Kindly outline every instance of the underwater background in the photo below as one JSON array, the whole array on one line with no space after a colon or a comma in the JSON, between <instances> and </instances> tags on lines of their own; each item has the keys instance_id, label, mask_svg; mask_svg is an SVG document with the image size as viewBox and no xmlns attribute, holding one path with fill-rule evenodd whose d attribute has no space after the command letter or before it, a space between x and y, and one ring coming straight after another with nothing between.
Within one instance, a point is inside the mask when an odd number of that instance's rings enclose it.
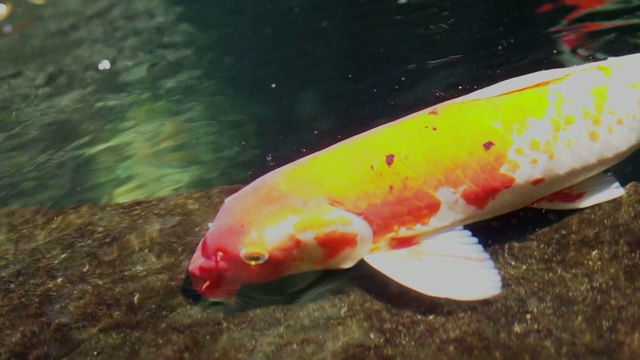
<instances>
[{"instance_id":1,"label":"underwater background","mask_svg":"<svg viewBox=\"0 0 640 360\"><path fill-rule=\"evenodd\" d=\"M246 183L275 168L365 130L437 103L514 76L550 68L637 51L637 4L627 1L585 2L584 10L572 2L512 1L262 1L255 3L217 0L195 2L148 0L128 4L111 0L87 4L69 0L43 1L14 1L4 13L0 35L0 207L40 205L58 209L72 204L119 202L237 183Z\"/></svg>"},{"instance_id":2,"label":"underwater background","mask_svg":"<svg viewBox=\"0 0 640 360\"><path fill-rule=\"evenodd\" d=\"M628 0L464 0L242 1L108 0L0 0L0 293L0 358L16 359L159 358L328 359L377 358L637 358L640 354L640 256L640 189L632 182L623 199L571 214L526 210L475 226L474 231L484 242L505 279L505 296L486 302L466 304L414 296L363 265L347 272L317 274L311 279L290 279L272 289L248 289L244 307L193 306L198 300L183 282L189 258L224 197L262 174L358 133L437 103L518 75L640 52L640 1ZM640 179L637 154L615 169L625 184Z\"/></svg>"}]
</instances>

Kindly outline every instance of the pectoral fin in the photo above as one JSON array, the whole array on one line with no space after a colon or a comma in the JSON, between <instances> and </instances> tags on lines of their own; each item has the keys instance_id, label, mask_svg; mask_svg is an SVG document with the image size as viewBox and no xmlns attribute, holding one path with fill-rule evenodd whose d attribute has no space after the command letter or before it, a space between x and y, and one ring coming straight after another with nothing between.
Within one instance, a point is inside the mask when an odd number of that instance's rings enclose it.
<instances>
[{"instance_id":1,"label":"pectoral fin","mask_svg":"<svg viewBox=\"0 0 640 360\"><path fill-rule=\"evenodd\" d=\"M457 228L446 232L430 236L418 244L404 249L377 252L366 256L365 260L372 266L394 280L418 292L432 296L468 301L485 299L499 294L501 290L501 278L493 262L474 236L468 231L461 228Z\"/></svg>"},{"instance_id":2,"label":"pectoral fin","mask_svg":"<svg viewBox=\"0 0 640 360\"><path fill-rule=\"evenodd\" d=\"M568 210L584 208L611 200L624 195L624 189L612 175L600 173L571 186L553 193L533 203L530 207L559 210Z\"/></svg>"}]
</instances>

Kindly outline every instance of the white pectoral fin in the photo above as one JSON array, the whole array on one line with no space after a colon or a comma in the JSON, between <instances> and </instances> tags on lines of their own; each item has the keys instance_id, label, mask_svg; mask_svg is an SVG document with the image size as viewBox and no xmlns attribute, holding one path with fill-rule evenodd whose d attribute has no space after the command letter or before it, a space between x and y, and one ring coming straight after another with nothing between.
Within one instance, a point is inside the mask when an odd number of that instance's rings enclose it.
<instances>
[{"instance_id":1,"label":"white pectoral fin","mask_svg":"<svg viewBox=\"0 0 640 360\"><path fill-rule=\"evenodd\" d=\"M482 300L496 295L501 292L501 277L490 257L470 232L461 228L457 228L452 230L425 238L420 244L402 249L379 252L367 255L364 259L372 266L392 279L416 291L427 295L465 301Z\"/></svg>"},{"instance_id":2,"label":"white pectoral fin","mask_svg":"<svg viewBox=\"0 0 640 360\"><path fill-rule=\"evenodd\" d=\"M620 197L625 193L624 189L612 175L600 173L578 183L549 195L535 202L530 207L559 210L567 210L583 208L605 202Z\"/></svg>"}]
</instances>

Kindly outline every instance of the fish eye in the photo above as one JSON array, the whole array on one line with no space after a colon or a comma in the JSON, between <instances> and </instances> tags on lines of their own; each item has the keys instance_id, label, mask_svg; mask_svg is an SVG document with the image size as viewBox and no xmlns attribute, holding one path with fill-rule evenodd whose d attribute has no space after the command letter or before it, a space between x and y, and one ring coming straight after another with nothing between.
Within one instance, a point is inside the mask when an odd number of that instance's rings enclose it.
<instances>
[{"instance_id":1,"label":"fish eye","mask_svg":"<svg viewBox=\"0 0 640 360\"><path fill-rule=\"evenodd\" d=\"M268 258L268 253L262 251L256 250L250 250L244 249L240 252L240 256L245 263L252 265L261 264L265 262Z\"/></svg>"}]
</instances>

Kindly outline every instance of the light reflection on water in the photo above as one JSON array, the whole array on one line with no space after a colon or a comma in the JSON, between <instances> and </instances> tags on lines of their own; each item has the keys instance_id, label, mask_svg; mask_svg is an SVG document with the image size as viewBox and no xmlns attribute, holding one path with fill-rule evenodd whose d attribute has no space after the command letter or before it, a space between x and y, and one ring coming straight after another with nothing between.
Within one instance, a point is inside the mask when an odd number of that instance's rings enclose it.
<instances>
[{"instance_id":1,"label":"light reflection on water","mask_svg":"<svg viewBox=\"0 0 640 360\"><path fill-rule=\"evenodd\" d=\"M116 202L245 181L254 160L256 128L252 120L261 112L242 98L232 96L217 80L204 78L193 53L198 34L191 26L177 21L177 9L160 5L159 1L146 1L130 7L120 2L103 2L78 9L74 1L61 1L39 7L19 3L14 6L16 16L5 19L16 24L33 18L33 26L1 38L0 83L0 207L40 205L56 207L85 202ZM103 65L106 59L111 65L107 70Z\"/></svg>"}]
</instances>

